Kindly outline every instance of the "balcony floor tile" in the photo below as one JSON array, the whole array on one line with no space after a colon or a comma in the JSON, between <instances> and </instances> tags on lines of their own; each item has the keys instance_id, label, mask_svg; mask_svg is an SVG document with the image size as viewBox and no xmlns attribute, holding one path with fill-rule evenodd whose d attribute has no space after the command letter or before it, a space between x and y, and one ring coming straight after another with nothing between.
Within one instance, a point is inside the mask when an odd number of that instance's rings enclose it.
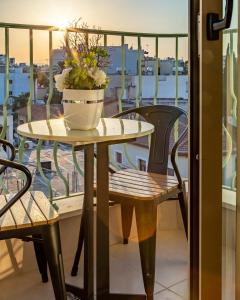
<instances>
[{"instance_id":1,"label":"balcony floor tile","mask_svg":"<svg viewBox=\"0 0 240 300\"><path fill-rule=\"evenodd\" d=\"M182 230L171 230L169 231L159 231L157 242L157 262L156 271L155 300L180 300L185 299L184 286L188 285L184 281L187 277L187 243ZM117 293L144 293L141 271L139 254L137 241L134 239L129 242L129 245L116 244L110 247L111 259L111 291ZM29 271L20 271L18 274L0 281L1 291L1 300L14 300L17 298L23 300L54 300L51 283L42 284L40 280L40 276L36 270ZM82 285L82 270L83 264L81 259L78 277L70 277L70 272L72 264L72 259L68 259L65 263L65 273L67 282L78 285Z\"/></svg>"}]
</instances>

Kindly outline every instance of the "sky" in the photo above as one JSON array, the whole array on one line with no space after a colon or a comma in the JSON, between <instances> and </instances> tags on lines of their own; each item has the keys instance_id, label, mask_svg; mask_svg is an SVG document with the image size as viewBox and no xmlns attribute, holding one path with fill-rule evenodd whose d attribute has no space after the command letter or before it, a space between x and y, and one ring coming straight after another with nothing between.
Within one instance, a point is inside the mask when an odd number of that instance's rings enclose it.
<instances>
[{"instance_id":1,"label":"sky","mask_svg":"<svg viewBox=\"0 0 240 300\"><path fill-rule=\"evenodd\" d=\"M53 25L62 26L68 24L72 21L81 17L83 21L87 22L90 27L94 26L110 30L159 33L187 33L188 23L188 0L86 0L0 0L0 21L3 22L45 25ZM10 35L11 56L15 56L18 61L26 61L28 56L28 33L24 30L11 30ZM47 62L48 56L48 50L47 33L35 31L34 34L34 47L35 53L34 60L37 62ZM174 56L175 50L175 45L173 40L165 39L159 42L159 53L160 57ZM182 39L179 44L179 56L187 57L187 39ZM147 39L143 39L142 44L143 48L150 51L154 48L152 40ZM0 29L0 53L4 51L4 39L3 30ZM62 37L58 34L54 34L55 41L54 46L57 47L60 45L59 40ZM127 39L126 42L136 47L136 41ZM120 40L116 39L109 41L110 44L118 44Z\"/></svg>"}]
</instances>

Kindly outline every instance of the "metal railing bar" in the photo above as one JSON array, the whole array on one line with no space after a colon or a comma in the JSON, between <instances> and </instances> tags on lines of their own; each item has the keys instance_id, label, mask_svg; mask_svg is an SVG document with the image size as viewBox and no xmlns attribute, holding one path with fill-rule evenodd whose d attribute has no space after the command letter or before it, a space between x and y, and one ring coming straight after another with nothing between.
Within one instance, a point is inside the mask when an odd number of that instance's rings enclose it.
<instances>
[{"instance_id":1,"label":"metal railing bar","mask_svg":"<svg viewBox=\"0 0 240 300\"><path fill-rule=\"evenodd\" d=\"M140 106L140 102L142 98L142 52L141 37L138 37L138 95L136 99L136 107L138 107Z\"/></svg>"},{"instance_id":2,"label":"metal railing bar","mask_svg":"<svg viewBox=\"0 0 240 300\"><path fill-rule=\"evenodd\" d=\"M59 144L58 142L54 142L53 156L56 169L56 171L58 175L62 180L65 186L66 195L68 198L69 194L69 186L68 182L66 178L63 174L59 166L58 161L57 154L58 150L58 146Z\"/></svg>"},{"instance_id":3,"label":"metal railing bar","mask_svg":"<svg viewBox=\"0 0 240 300\"><path fill-rule=\"evenodd\" d=\"M104 30L96 29L74 28L70 28L64 29L56 26L44 25L24 24L8 23L0 22L0 27L16 29L28 29L37 30L58 31L62 31L64 32L66 30L70 32L79 32L93 34L120 36L125 35L123 36L148 37L156 38L155 37L164 38L177 37L175 36L182 37L186 37L189 35L186 33L174 33L160 34L156 33L136 32L120 31Z\"/></svg>"},{"instance_id":4,"label":"metal railing bar","mask_svg":"<svg viewBox=\"0 0 240 300\"><path fill-rule=\"evenodd\" d=\"M27 138L22 137L18 148L18 160L21 164L23 162L24 154L24 146L26 139Z\"/></svg>"},{"instance_id":5,"label":"metal railing bar","mask_svg":"<svg viewBox=\"0 0 240 300\"><path fill-rule=\"evenodd\" d=\"M3 119L2 130L0 136L3 140L4 139L7 131L7 127L8 111L9 93L9 52L9 29L7 28L5 28L5 98L3 106Z\"/></svg>"},{"instance_id":6,"label":"metal railing bar","mask_svg":"<svg viewBox=\"0 0 240 300\"><path fill-rule=\"evenodd\" d=\"M89 32L84 32L86 37L86 40L87 48L89 48Z\"/></svg>"},{"instance_id":7,"label":"metal railing bar","mask_svg":"<svg viewBox=\"0 0 240 300\"><path fill-rule=\"evenodd\" d=\"M28 122L31 122L32 118L31 108L34 94L34 74L33 57L33 31L31 28L29 31L29 44L30 62L30 92L28 101L27 106L27 118Z\"/></svg>"},{"instance_id":8,"label":"metal railing bar","mask_svg":"<svg viewBox=\"0 0 240 300\"><path fill-rule=\"evenodd\" d=\"M176 89L175 98L175 103L176 107L178 104L179 88L179 84L178 86L179 77L178 79L179 71L178 73L179 69L179 42L178 37L176 37L175 52L175 85Z\"/></svg>"},{"instance_id":9,"label":"metal railing bar","mask_svg":"<svg viewBox=\"0 0 240 300\"><path fill-rule=\"evenodd\" d=\"M122 99L124 95L125 83L125 44L124 46L125 41L125 37L123 35L121 38L121 91L118 97L118 104L119 112L122 112Z\"/></svg>"},{"instance_id":10,"label":"metal railing bar","mask_svg":"<svg viewBox=\"0 0 240 300\"><path fill-rule=\"evenodd\" d=\"M107 38L108 38L106 34L104 34L104 48L108 47L107 46Z\"/></svg>"},{"instance_id":11,"label":"metal railing bar","mask_svg":"<svg viewBox=\"0 0 240 300\"><path fill-rule=\"evenodd\" d=\"M179 42L178 37L176 37L175 42L175 106L178 107L179 87L179 52ZM175 125L174 128L174 136L175 142L178 140L179 132L178 133L179 127L179 121L177 120ZM176 158L178 159L178 152Z\"/></svg>"},{"instance_id":12,"label":"metal railing bar","mask_svg":"<svg viewBox=\"0 0 240 300\"><path fill-rule=\"evenodd\" d=\"M107 48L108 39L107 41L107 35L104 35L104 48L106 51ZM105 107L103 104L102 117L106 116L105 115ZM108 67L109 66L105 66L104 69L104 70L107 75ZM106 95L106 90L105 93Z\"/></svg>"},{"instance_id":13,"label":"metal railing bar","mask_svg":"<svg viewBox=\"0 0 240 300\"><path fill-rule=\"evenodd\" d=\"M153 102L154 106L155 105L157 104L158 92L159 89L158 82L159 77L158 76L159 60L158 55L159 57L158 51L159 53L159 48L158 37L156 37L155 42L155 57L156 61L155 66L155 94Z\"/></svg>"},{"instance_id":14,"label":"metal railing bar","mask_svg":"<svg viewBox=\"0 0 240 300\"><path fill-rule=\"evenodd\" d=\"M49 35L49 93L46 105L47 115L47 119L50 119L51 114L50 110L50 106L53 95L53 66L52 49L53 44L52 37L52 33L50 30Z\"/></svg>"},{"instance_id":15,"label":"metal railing bar","mask_svg":"<svg viewBox=\"0 0 240 300\"><path fill-rule=\"evenodd\" d=\"M78 173L82 176L84 176L84 172L79 165L77 159L76 154L76 152L73 145L72 147L72 152L73 162L76 169Z\"/></svg>"},{"instance_id":16,"label":"metal railing bar","mask_svg":"<svg viewBox=\"0 0 240 300\"><path fill-rule=\"evenodd\" d=\"M233 34L234 33L230 32L230 49L232 53L233 51Z\"/></svg>"},{"instance_id":17,"label":"metal railing bar","mask_svg":"<svg viewBox=\"0 0 240 300\"><path fill-rule=\"evenodd\" d=\"M41 152L42 140L39 140L36 148L37 164L37 168L40 174L42 179L48 188L49 196L50 201L52 201L53 197L53 191L52 189L50 180L46 177L43 171L41 164Z\"/></svg>"}]
</instances>

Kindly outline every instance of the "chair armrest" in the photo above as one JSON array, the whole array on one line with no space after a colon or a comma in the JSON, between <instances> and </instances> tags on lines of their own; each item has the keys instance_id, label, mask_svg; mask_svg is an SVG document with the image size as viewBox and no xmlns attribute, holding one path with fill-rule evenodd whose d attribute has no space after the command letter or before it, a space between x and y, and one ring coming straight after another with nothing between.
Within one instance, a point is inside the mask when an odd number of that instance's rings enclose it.
<instances>
[{"instance_id":1,"label":"chair armrest","mask_svg":"<svg viewBox=\"0 0 240 300\"><path fill-rule=\"evenodd\" d=\"M175 143L171 153L171 162L175 173L179 183L179 186L182 187L182 180L176 161L176 153L178 148L181 144L186 136L187 135L188 129L186 128L176 143Z\"/></svg>"},{"instance_id":2,"label":"chair armrest","mask_svg":"<svg viewBox=\"0 0 240 300\"><path fill-rule=\"evenodd\" d=\"M16 193L13 197L0 211L0 217L10 209L13 204L25 194L31 185L32 181L32 177L30 172L29 169L22 165L18 163L14 162L8 160L0 159L0 165L2 165L7 168L8 167L12 167L10 168L16 169L22 172L26 175L26 181L22 189Z\"/></svg>"},{"instance_id":3,"label":"chair armrest","mask_svg":"<svg viewBox=\"0 0 240 300\"><path fill-rule=\"evenodd\" d=\"M5 140L1 139L0 140L0 144L1 144L9 148L10 148L11 154L9 160L12 161L15 159L16 154L15 147L9 142ZM0 176L7 168L7 166L4 166L0 168Z\"/></svg>"}]
</instances>

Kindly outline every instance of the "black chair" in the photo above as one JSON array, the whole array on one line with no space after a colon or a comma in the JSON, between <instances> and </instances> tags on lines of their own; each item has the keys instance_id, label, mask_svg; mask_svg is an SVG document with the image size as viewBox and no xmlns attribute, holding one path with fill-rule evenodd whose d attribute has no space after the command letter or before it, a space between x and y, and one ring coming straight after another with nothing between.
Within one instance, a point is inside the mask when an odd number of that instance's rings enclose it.
<instances>
[{"instance_id":1,"label":"black chair","mask_svg":"<svg viewBox=\"0 0 240 300\"><path fill-rule=\"evenodd\" d=\"M49 266L55 297L58 300L67 300L65 285L61 247L59 225L59 218L57 213L52 206L49 201L42 192L27 192L32 182L32 177L30 171L24 166L13 161L15 157L15 150L12 144L4 140L0 140L0 143L11 150L10 160L0 159L0 166L1 164L0 174L3 174L7 168L12 168L20 171L24 173L26 178L23 188L14 195L0 195L0 240L5 240L14 238L21 239L24 241L33 241L39 270L42 275L42 281L45 282L48 280L47 275L47 261Z\"/></svg>"},{"instance_id":2,"label":"black chair","mask_svg":"<svg viewBox=\"0 0 240 300\"><path fill-rule=\"evenodd\" d=\"M109 180L109 200L121 204L123 240L124 244L127 244L130 233L134 208L135 209L142 269L145 291L149 300L153 299L155 275L156 228L157 224L157 205L165 201L179 200L184 227L187 236L188 227L187 216L187 202L184 191L184 186L177 165L175 158L179 145L183 142L187 134L187 126L179 126L183 129L182 133L179 132L179 138L170 151L171 145L170 141L174 126L177 120L181 117L188 118L184 110L173 106L157 105L155 106L147 106L139 108L130 109L119 114L113 117L125 117L136 118L136 115L155 126L155 130L151 138L151 143L148 166L147 172L138 171L129 169L120 171L116 171L111 168L109 170L111 174ZM83 220L81 224L77 251L72 269L72 276L77 275L79 261L84 240ZM168 176L168 162L170 153L175 176ZM85 205L84 204L82 218L84 218Z\"/></svg>"}]
</instances>

